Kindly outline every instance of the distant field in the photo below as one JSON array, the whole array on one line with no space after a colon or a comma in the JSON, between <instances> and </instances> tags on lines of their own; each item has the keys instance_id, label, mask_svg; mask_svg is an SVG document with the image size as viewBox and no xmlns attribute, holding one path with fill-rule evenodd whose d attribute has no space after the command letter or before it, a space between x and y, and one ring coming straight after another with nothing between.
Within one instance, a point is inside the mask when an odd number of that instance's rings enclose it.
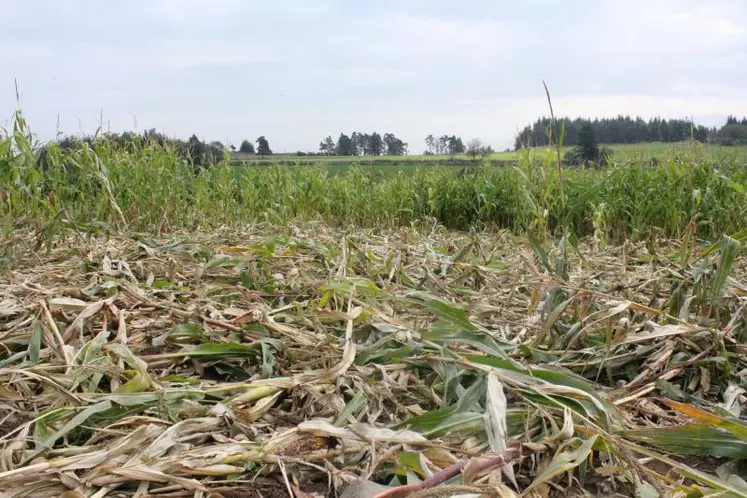
<instances>
[{"instance_id":1,"label":"distant field","mask_svg":"<svg viewBox=\"0 0 747 498\"><path fill-rule=\"evenodd\" d=\"M693 145L689 142L672 143L652 142L653 143L629 144L613 144L606 146L614 151L615 155L621 158L634 158L639 159L643 157L660 157L671 153L686 152L693 149ZM727 158L731 156L743 158L747 156L747 146L731 146L731 147L709 144L702 144L706 151L716 158Z\"/></svg>"},{"instance_id":2,"label":"distant field","mask_svg":"<svg viewBox=\"0 0 747 498\"><path fill-rule=\"evenodd\" d=\"M279 154L262 157L247 154L233 153L232 161L238 163L244 162L251 163L263 161L276 161L310 163L348 163L357 162L362 164L396 162L429 163L441 163L473 161L474 159L466 154L444 155L437 155L373 156L306 156ZM490 154L491 160L515 160L519 158L519 153L514 151Z\"/></svg>"},{"instance_id":3,"label":"distant field","mask_svg":"<svg viewBox=\"0 0 747 498\"><path fill-rule=\"evenodd\" d=\"M261 158L255 155L233 153L231 162L236 165L243 164L271 163L282 162L309 164L323 164L329 167L333 172L341 168L345 168L354 162L363 165L381 164L382 171L391 170L392 165L406 170L411 168L401 166L423 164L443 164L459 166L467 165L474 162L473 158L465 154L447 155L368 156L306 156L278 154ZM651 143L625 144L616 144L604 145L614 151L614 158L621 159L639 159L663 156L674 153L692 151L692 145L688 142L673 143L653 142ZM729 147L707 144L702 145L708 153L719 159L738 158L747 158L747 146L737 146ZM509 151L490 154L489 159L496 162L509 162L519 160L526 151ZM539 147L530 150L530 154L547 154L555 151L545 147ZM562 147L563 154L573 147Z\"/></svg>"}]
</instances>

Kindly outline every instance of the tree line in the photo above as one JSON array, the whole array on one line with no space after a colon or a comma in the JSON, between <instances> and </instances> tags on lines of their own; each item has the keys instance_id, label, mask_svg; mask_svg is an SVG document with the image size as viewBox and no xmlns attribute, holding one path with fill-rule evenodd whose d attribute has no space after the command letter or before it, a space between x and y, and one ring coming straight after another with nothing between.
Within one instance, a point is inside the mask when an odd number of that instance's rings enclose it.
<instances>
[{"instance_id":1,"label":"tree line","mask_svg":"<svg viewBox=\"0 0 747 498\"><path fill-rule=\"evenodd\" d=\"M261 156L272 155L273 153L269 145L269 142L264 135L262 135L256 139L257 146L256 151L253 143L246 139L241 142L238 152L246 154L257 154Z\"/></svg>"},{"instance_id":2,"label":"tree line","mask_svg":"<svg viewBox=\"0 0 747 498\"><path fill-rule=\"evenodd\" d=\"M715 130L701 125L695 125L688 120L655 118L646 121L639 117L635 118L628 116L619 116L615 118L605 118L592 120L580 118L557 118L559 131L564 126L563 144L571 146L579 145L582 127L588 123L597 139L601 143L613 144L649 142L679 142L692 137L702 142L706 142ZM527 126L515 136L514 148L518 149L527 147L544 146L549 145L549 132L551 121L549 117L538 118L533 124Z\"/></svg>"},{"instance_id":3,"label":"tree line","mask_svg":"<svg viewBox=\"0 0 747 498\"><path fill-rule=\"evenodd\" d=\"M169 137L152 128L141 133L126 131L121 133L111 132L101 133L94 136L78 136L68 135L60 137L54 142L45 144L40 148L38 165L42 167L49 167L49 148L53 144L62 152L80 151L86 146L92 148L98 145L105 145L117 150L130 150L134 148L141 148L150 144L172 149L178 157L191 163L197 168L222 163L227 157L227 148L219 141L205 142L193 134L190 138L186 140Z\"/></svg>"},{"instance_id":4,"label":"tree line","mask_svg":"<svg viewBox=\"0 0 747 498\"><path fill-rule=\"evenodd\" d=\"M408 144L392 133L385 133L382 135L375 131L371 133L363 133L355 131L348 135L341 132L336 141L329 135L322 140L319 145L319 155L325 155L348 156L377 156L381 155L398 156L406 155L408 151Z\"/></svg>"},{"instance_id":5,"label":"tree line","mask_svg":"<svg viewBox=\"0 0 747 498\"><path fill-rule=\"evenodd\" d=\"M743 117L740 121L736 116L729 115L725 125L719 129L713 141L726 146L742 144L747 144L747 117Z\"/></svg>"},{"instance_id":6,"label":"tree line","mask_svg":"<svg viewBox=\"0 0 747 498\"><path fill-rule=\"evenodd\" d=\"M353 132L349 135L342 132L335 141L330 134L319 143L319 155L352 156L376 156L380 155L399 156L408 154L408 144L392 133L381 134L377 132L367 133ZM439 137L429 134L425 139L426 147L423 155L453 155L460 154L483 155L493 152L492 147L483 145L479 140L472 140L466 146L461 137L445 135Z\"/></svg>"},{"instance_id":7,"label":"tree line","mask_svg":"<svg viewBox=\"0 0 747 498\"><path fill-rule=\"evenodd\" d=\"M426 149L424 155L449 155L462 154L466 152L466 148L461 137L444 135L436 137L430 133L425 139Z\"/></svg>"}]
</instances>

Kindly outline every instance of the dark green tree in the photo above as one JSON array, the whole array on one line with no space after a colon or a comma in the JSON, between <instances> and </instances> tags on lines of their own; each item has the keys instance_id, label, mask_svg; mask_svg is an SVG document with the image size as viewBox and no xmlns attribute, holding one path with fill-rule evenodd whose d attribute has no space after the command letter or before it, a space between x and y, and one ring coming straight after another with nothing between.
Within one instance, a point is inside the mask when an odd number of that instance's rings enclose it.
<instances>
[{"instance_id":1,"label":"dark green tree","mask_svg":"<svg viewBox=\"0 0 747 498\"><path fill-rule=\"evenodd\" d=\"M587 121L581 125L578 134L578 145L566 154L565 159L569 164L590 166L595 165L606 166L612 154L610 149L600 148L591 122Z\"/></svg>"},{"instance_id":2,"label":"dark green tree","mask_svg":"<svg viewBox=\"0 0 747 498\"><path fill-rule=\"evenodd\" d=\"M436 152L436 141L435 137L431 134L430 134L425 138L426 148L426 154L435 154Z\"/></svg>"},{"instance_id":3,"label":"dark green tree","mask_svg":"<svg viewBox=\"0 0 747 498\"><path fill-rule=\"evenodd\" d=\"M695 126L689 120L653 118L647 122L640 118L633 118L629 116L616 116L618 117L589 120L580 118L557 118L558 126L565 124L564 145L579 145L579 136L581 128L585 123L590 123L598 143L633 143L658 141L669 142L677 142L690 139L693 135L696 139L707 138L710 131L704 127ZM549 145L548 138L549 117L543 117L519 132L514 141L514 148L545 146ZM736 117L731 116L731 121L736 121Z\"/></svg>"},{"instance_id":4,"label":"dark green tree","mask_svg":"<svg viewBox=\"0 0 747 498\"><path fill-rule=\"evenodd\" d=\"M261 136L256 140L257 146L257 152L260 156L271 155L272 151L270 148L269 143L265 136Z\"/></svg>"},{"instance_id":5,"label":"dark green tree","mask_svg":"<svg viewBox=\"0 0 747 498\"><path fill-rule=\"evenodd\" d=\"M407 154L407 144L393 134L391 133L386 133L383 138L385 149L385 155L394 156L399 156Z\"/></svg>"},{"instance_id":6,"label":"dark green tree","mask_svg":"<svg viewBox=\"0 0 747 498\"><path fill-rule=\"evenodd\" d=\"M371 134L365 136L366 140L366 155L377 156L381 155L383 151L383 141L381 136L378 132L374 132Z\"/></svg>"},{"instance_id":7,"label":"dark green tree","mask_svg":"<svg viewBox=\"0 0 747 498\"><path fill-rule=\"evenodd\" d=\"M206 144L193 134L189 139L187 143L188 156L196 167L201 167L205 165L207 157L207 152L208 152Z\"/></svg>"},{"instance_id":8,"label":"dark green tree","mask_svg":"<svg viewBox=\"0 0 747 498\"><path fill-rule=\"evenodd\" d=\"M747 124L738 124L735 117L731 124L724 125L718 132L718 142L720 145L731 146L739 144L747 144Z\"/></svg>"},{"instance_id":9,"label":"dark green tree","mask_svg":"<svg viewBox=\"0 0 747 498\"><path fill-rule=\"evenodd\" d=\"M449 152L448 144L449 142L449 136L445 135L443 135L437 139L437 154L445 154Z\"/></svg>"},{"instance_id":10,"label":"dark green tree","mask_svg":"<svg viewBox=\"0 0 747 498\"><path fill-rule=\"evenodd\" d=\"M590 122L587 122L582 125L579 131L578 144L578 153L580 160L587 162L597 161L599 157L599 148L594 131Z\"/></svg>"},{"instance_id":11,"label":"dark green tree","mask_svg":"<svg viewBox=\"0 0 747 498\"><path fill-rule=\"evenodd\" d=\"M338 139L335 149L337 155L342 156L357 156L357 148L353 141L350 137L343 133L341 133Z\"/></svg>"},{"instance_id":12,"label":"dark green tree","mask_svg":"<svg viewBox=\"0 0 747 498\"><path fill-rule=\"evenodd\" d=\"M448 138L447 143L448 153L452 155L465 153L466 149L465 145L462 141L461 137L452 136Z\"/></svg>"},{"instance_id":13,"label":"dark green tree","mask_svg":"<svg viewBox=\"0 0 747 498\"><path fill-rule=\"evenodd\" d=\"M240 145L239 150L240 153L250 154L254 154L255 153L255 149L253 143L248 140L243 140Z\"/></svg>"},{"instance_id":14,"label":"dark green tree","mask_svg":"<svg viewBox=\"0 0 747 498\"><path fill-rule=\"evenodd\" d=\"M152 128L140 134L128 131L122 133L108 132L90 136L77 137L71 136L60 136L54 142L43 145L40 150L37 162L41 169L49 168L49 150L51 146L66 152L80 151L84 146L94 148L104 143L115 150L130 150L143 147L168 147L182 160L187 161L195 166L195 171L201 168L223 163L227 148L219 141L214 141L207 143L193 134L188 140L176 139L165 135Z\"/></svg>"},{"instance_id":15,"label":"dark green tree","mask_svg":"<svg viewBox=\"0 0 747 498\"><path fill-rule=\"evenodd\" d=\"M331 136L327 136L320 144L319 148L319 152L324 155L331 155L335 154L335 144Z\"/></svg>"},{"instance_id":16,"label":"dark green tree","mask_svg":"<svg viewBox=\"0 0 747 498\"><path fill-rule=\"evenodd\" d=\"M351 136L353 143L358 153L354 155L366 155L367 153L369 137L368 134L357 132L353 132Z\"/></svg>"}]
</instances>

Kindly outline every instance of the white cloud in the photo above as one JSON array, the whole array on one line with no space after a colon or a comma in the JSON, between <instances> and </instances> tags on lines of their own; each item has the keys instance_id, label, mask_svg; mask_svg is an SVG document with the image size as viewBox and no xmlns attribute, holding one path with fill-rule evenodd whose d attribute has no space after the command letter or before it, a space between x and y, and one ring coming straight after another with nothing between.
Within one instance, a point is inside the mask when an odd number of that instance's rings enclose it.
<instances>
[{"instance_id":1,"label":"white cloud","mask_svg":"<svg viewBox=\"0 0 747 498\"><path fill-rule=\"evenodd\" d=\"M744 7L738 3L692 3L672 0L653 2L646 0L633 0L628 2L605 2L600 17L609 22L600 21L600 31L606 31L609 36L603 37L605 49L615 50L615 44L621 49L638 53L643 56L689 53L691 56L729 46L744 31L738 29L730 19L744 19L747 14Z\"/></svg>"},{"instance_id":2,"label":"white cloud","mask_svg":"<svg viewBox=\"0 0 747 498\"><path fill-rule=\"evenodd\" d=\"M196 24L201 25L228 20L242 13L248 3L241 0L214 0L207 2L200 0L152 0L146 3L148 14L161 22L180 26Z\"/></svg>"},{"instance_id":3,"label":"white cloud","mask_svg":"<svg viewBox=\"0 0 747 498\"><path fill-rule=\"evenodd\" d=\"M448 20L426 17L405 16L400 18L371 20L363 23L360 29L352 32L348 40L354 42L354 46L349 47L357 52L415 65L426 63L436 63L444 69L463 66L466 62L481 59L487 64L497 62L498 58L512 53L512 50L517 42L515 30L507 24L497 20L485 20L477 22L470 22L462 20Z\"/></svg>"},{"instance_id":4,"label":"white cloud","mask_svg":"<svg viewBox=\"0 0 747 498\"><path fill-rule=\"evenodd\" d=\"M608 95L588 96L578 95L553 99L554 110L557 114L572 117L607 116L628 115L649 118L658 116L672 118L685 118L693 116L720 114L725 116L739 109L747 109L747 98L709 97L688 98L678 97L666 97L643 95ZM528 109L536 115L549 113L546 108L547 103L542 99L528 99L521 101L515 101L512 105L519 109Z\"/></svg>"},{"instance_id":5,"label":"white cloud","mask_svg":"<svg viewBox=\"0 0 747 498\"><path fill-rule=\"evenodd\" d=\"M186 69L204 66L241 66L247 64L268 61L271 53L270 48L264 45L227 41L166 40L157 43L152 49L148 51L146 61L151 68L174 69Z\"/></svg>"},{"instance_id":6,"label":"white cloud","mask_svg":"<svg viewBox=\"0 0 747 498\"><path fill-rule=\"evenodd\" d=\"M721 18L715 20L715 27L718 32L730 37L740 37L745 34L745 29L738 27L735 23L730 20Z\"/></svg>"},{"instance_id":7,"label":"white cloud","mask_svg":"<svg viewBox=\"0 0 747 498\"><path fill-rule=\"evenodd\" d=\"M101 108L114 129L132 128L135 115L141 128L152 126L178 136L193 134L235 142L266 133L277 150L314 149L322 136L355 130L393 131L410 143L412 151L422 150L422 138L429 133L453 133L502 146L510 145L515 131L547 111L540 79L548 79L558 114L593 116L624 114L673 117L725 115L747 109L747 35L747 4L740 0L705 3L693 0L585 0L556 11L550 0L508 3L480 0L459 4L445 0L360 2L293 0L260 1L226 0L155 0L147 3L67 2L52 5L43 0L12 3L13 17L0 19L0 64L9 76L0 79L0 117L8 117L15 108L13 77L19 77L23 107L33 128L45 138L52 137L58 111L65 131L77 132L79 117L86 132L96 130Z\"/></svg>"}]
</instances>

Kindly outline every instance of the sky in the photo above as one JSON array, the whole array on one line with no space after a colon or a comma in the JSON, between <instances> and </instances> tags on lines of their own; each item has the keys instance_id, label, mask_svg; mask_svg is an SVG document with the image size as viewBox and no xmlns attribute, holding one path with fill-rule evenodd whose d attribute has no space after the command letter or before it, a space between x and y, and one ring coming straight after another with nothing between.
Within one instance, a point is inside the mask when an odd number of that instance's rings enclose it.
<instances>
[{"instance_id":1,"label":"sky","mask_svg":"<svg viewBox=\"0 0 747 498\"><path fill-rule=\"evenodd\" d=\"M548 111L542 80L550 87L555 114L574 117L632 116L694 119L697 124L718 125L730 114L747 115L747 2L740 0L713 2L681 0L589 0L500 2L493 0L384 0L374 1L292 0L133 0L128 2L27 0L5 3L0 23L0 122L6 128L18 106L14 80L18 83L20 106L33 132L42 140L53 139L57 132L93 134L99 126L112 131L156 129L174 137L197 136L238 146L242 139L265 135L276 152L316 150L322 138L352 132L392 132L409 144L410 153L422 153L427 134L478 138L498 149L511 148L516 131Z\"/></svg>"}]
</instances>

